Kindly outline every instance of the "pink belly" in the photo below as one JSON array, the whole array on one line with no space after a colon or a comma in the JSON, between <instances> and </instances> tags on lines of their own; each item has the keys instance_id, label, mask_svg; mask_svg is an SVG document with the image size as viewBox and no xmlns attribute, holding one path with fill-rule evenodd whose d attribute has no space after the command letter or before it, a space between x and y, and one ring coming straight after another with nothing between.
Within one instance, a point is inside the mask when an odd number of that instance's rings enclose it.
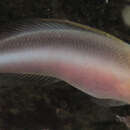
<instances>
[{"instance_id":1,"label":"pink belly","mask_svg":"<svg viewBox=\"0 0 130 130\"><path fill-rule=\"evenodd\" d=\"M99 69L93 66L91 67L82 66L76 65L78 66L69 64L60 65L58 64L57 70L59 70L59 78L62 77L63 79L64 80L81 90L93 96L100 98L115 98L120 97L119 86L117 85L121 83L114 73L111 72L103 69Z\"/></svg>"}]
</instances>

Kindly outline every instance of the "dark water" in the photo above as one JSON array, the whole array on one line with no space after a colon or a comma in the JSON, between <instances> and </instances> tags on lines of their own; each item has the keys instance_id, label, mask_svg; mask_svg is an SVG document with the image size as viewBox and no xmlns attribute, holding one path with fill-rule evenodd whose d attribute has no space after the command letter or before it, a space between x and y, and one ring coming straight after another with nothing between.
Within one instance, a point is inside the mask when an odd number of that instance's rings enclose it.
<instances>
[{"instance_id":1,"label":"dark water","mask_svg":"<svg viewBox=\"0 0 130 130\"><path fill-rule=\"evenodd\" d=\"M118 120L117 116L126 116L130 115L130 107L126 106L111 108L100 106L94 103L89 96L73 88L69 85L63 82L55 83L50 85L42 84L42 82L34 80L18 79L14 77L7 75L0 75L0 81L1 79L0 88L0 130L129 130L124 123ZM50 18L67 19L94 27L103 30L120 38L130 43L130 28L124 24L122 17L122 11L126 5L130 5L130 0L66 0L4 0L0 2L0 24L4 25L9 22L12 22L29 18L41 17L42 18ZM8 86L4 84L8 81Z\"/></svg>"}]
</instances>

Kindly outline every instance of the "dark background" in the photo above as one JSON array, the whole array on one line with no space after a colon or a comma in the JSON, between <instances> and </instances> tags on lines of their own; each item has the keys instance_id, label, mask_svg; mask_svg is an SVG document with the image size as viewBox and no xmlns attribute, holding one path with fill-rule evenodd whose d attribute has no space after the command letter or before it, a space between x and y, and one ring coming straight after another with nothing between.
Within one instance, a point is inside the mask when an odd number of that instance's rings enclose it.
<instances>
[{"instance_id":1,"label":"dark background","mask_svg":"<svg viewBox=\"0 0 130 130\"><path fill-rule=\"evenodd\" d=\"M117 115L124 116L130 115L130 107L128 106L119 107L111 108L101 106L92 101L91 97L75 89L69 85L64 82L55 83L51 85L46 85L39 81L32 79L30 80L17 78L9 75L4 75L0 74L0 130L127 130L127 127L116 118ZM88 25L92 27L97 28L114 35L130 43L130 28L124 25L121 15L122 10L126 5L130 4L129 0L110 0L107 4L105 0L4 0L0 2L0 24L5 25L8 23L31 18L49 18L66 19ZM8 85L4 85L8 83Z\"/></svg>"}]
</instances>

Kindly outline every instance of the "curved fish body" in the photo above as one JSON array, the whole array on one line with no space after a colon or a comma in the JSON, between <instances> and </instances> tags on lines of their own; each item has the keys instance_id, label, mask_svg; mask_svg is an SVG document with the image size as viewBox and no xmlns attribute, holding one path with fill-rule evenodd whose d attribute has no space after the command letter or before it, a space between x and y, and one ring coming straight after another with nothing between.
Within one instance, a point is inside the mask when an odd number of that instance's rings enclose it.
<instances>
[{"instance_id":1,"label":"curved fish body","mask_svg":"<svg viewBox=\"0 0 130 130\"><path fill-rule=\"evenodd\" d=\"M58 20L48 20L38 19L40 20L29 21L26 23L18 24L13 28L10 31L2 33L0 37L0 73L4 73L39 74L55 77L61 80L63 80L75 87L88 94L98 98L119 100L130 104L130 45L108 34L86 26L65 20L66 21Z\"/></svg>"}]
</instances>

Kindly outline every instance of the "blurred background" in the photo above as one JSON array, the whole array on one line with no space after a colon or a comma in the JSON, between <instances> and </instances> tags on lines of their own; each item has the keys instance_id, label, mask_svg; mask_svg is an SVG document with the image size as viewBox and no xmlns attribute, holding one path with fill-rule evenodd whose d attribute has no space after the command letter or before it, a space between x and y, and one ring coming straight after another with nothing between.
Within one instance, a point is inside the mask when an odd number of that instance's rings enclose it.
<instances>
[{"instance_id":1,"label":"blurred background","mask_svg":"<svg viewBox=\"0 0 130 130\"><path fill-rule=\"evenodd\" d=\"M128 122L121 121L118 117L123 117L130 116L130 106L108 107L104 104L105 105L100 105L96 102L91 97L72 87L66 83L62 81L53 83L48 85L49 79L44 83L42 81L35 79L26 79L16 78L17 76L12 76L8 74L0 74L0 130L128 130L127 124ZM47 18L66 19L84 24L102 30L111 34L129 43L130 43L130 0L4 0L0 2L0 24L5 25L8 23L31 18Z\"/></svg>"}]
</instances>

